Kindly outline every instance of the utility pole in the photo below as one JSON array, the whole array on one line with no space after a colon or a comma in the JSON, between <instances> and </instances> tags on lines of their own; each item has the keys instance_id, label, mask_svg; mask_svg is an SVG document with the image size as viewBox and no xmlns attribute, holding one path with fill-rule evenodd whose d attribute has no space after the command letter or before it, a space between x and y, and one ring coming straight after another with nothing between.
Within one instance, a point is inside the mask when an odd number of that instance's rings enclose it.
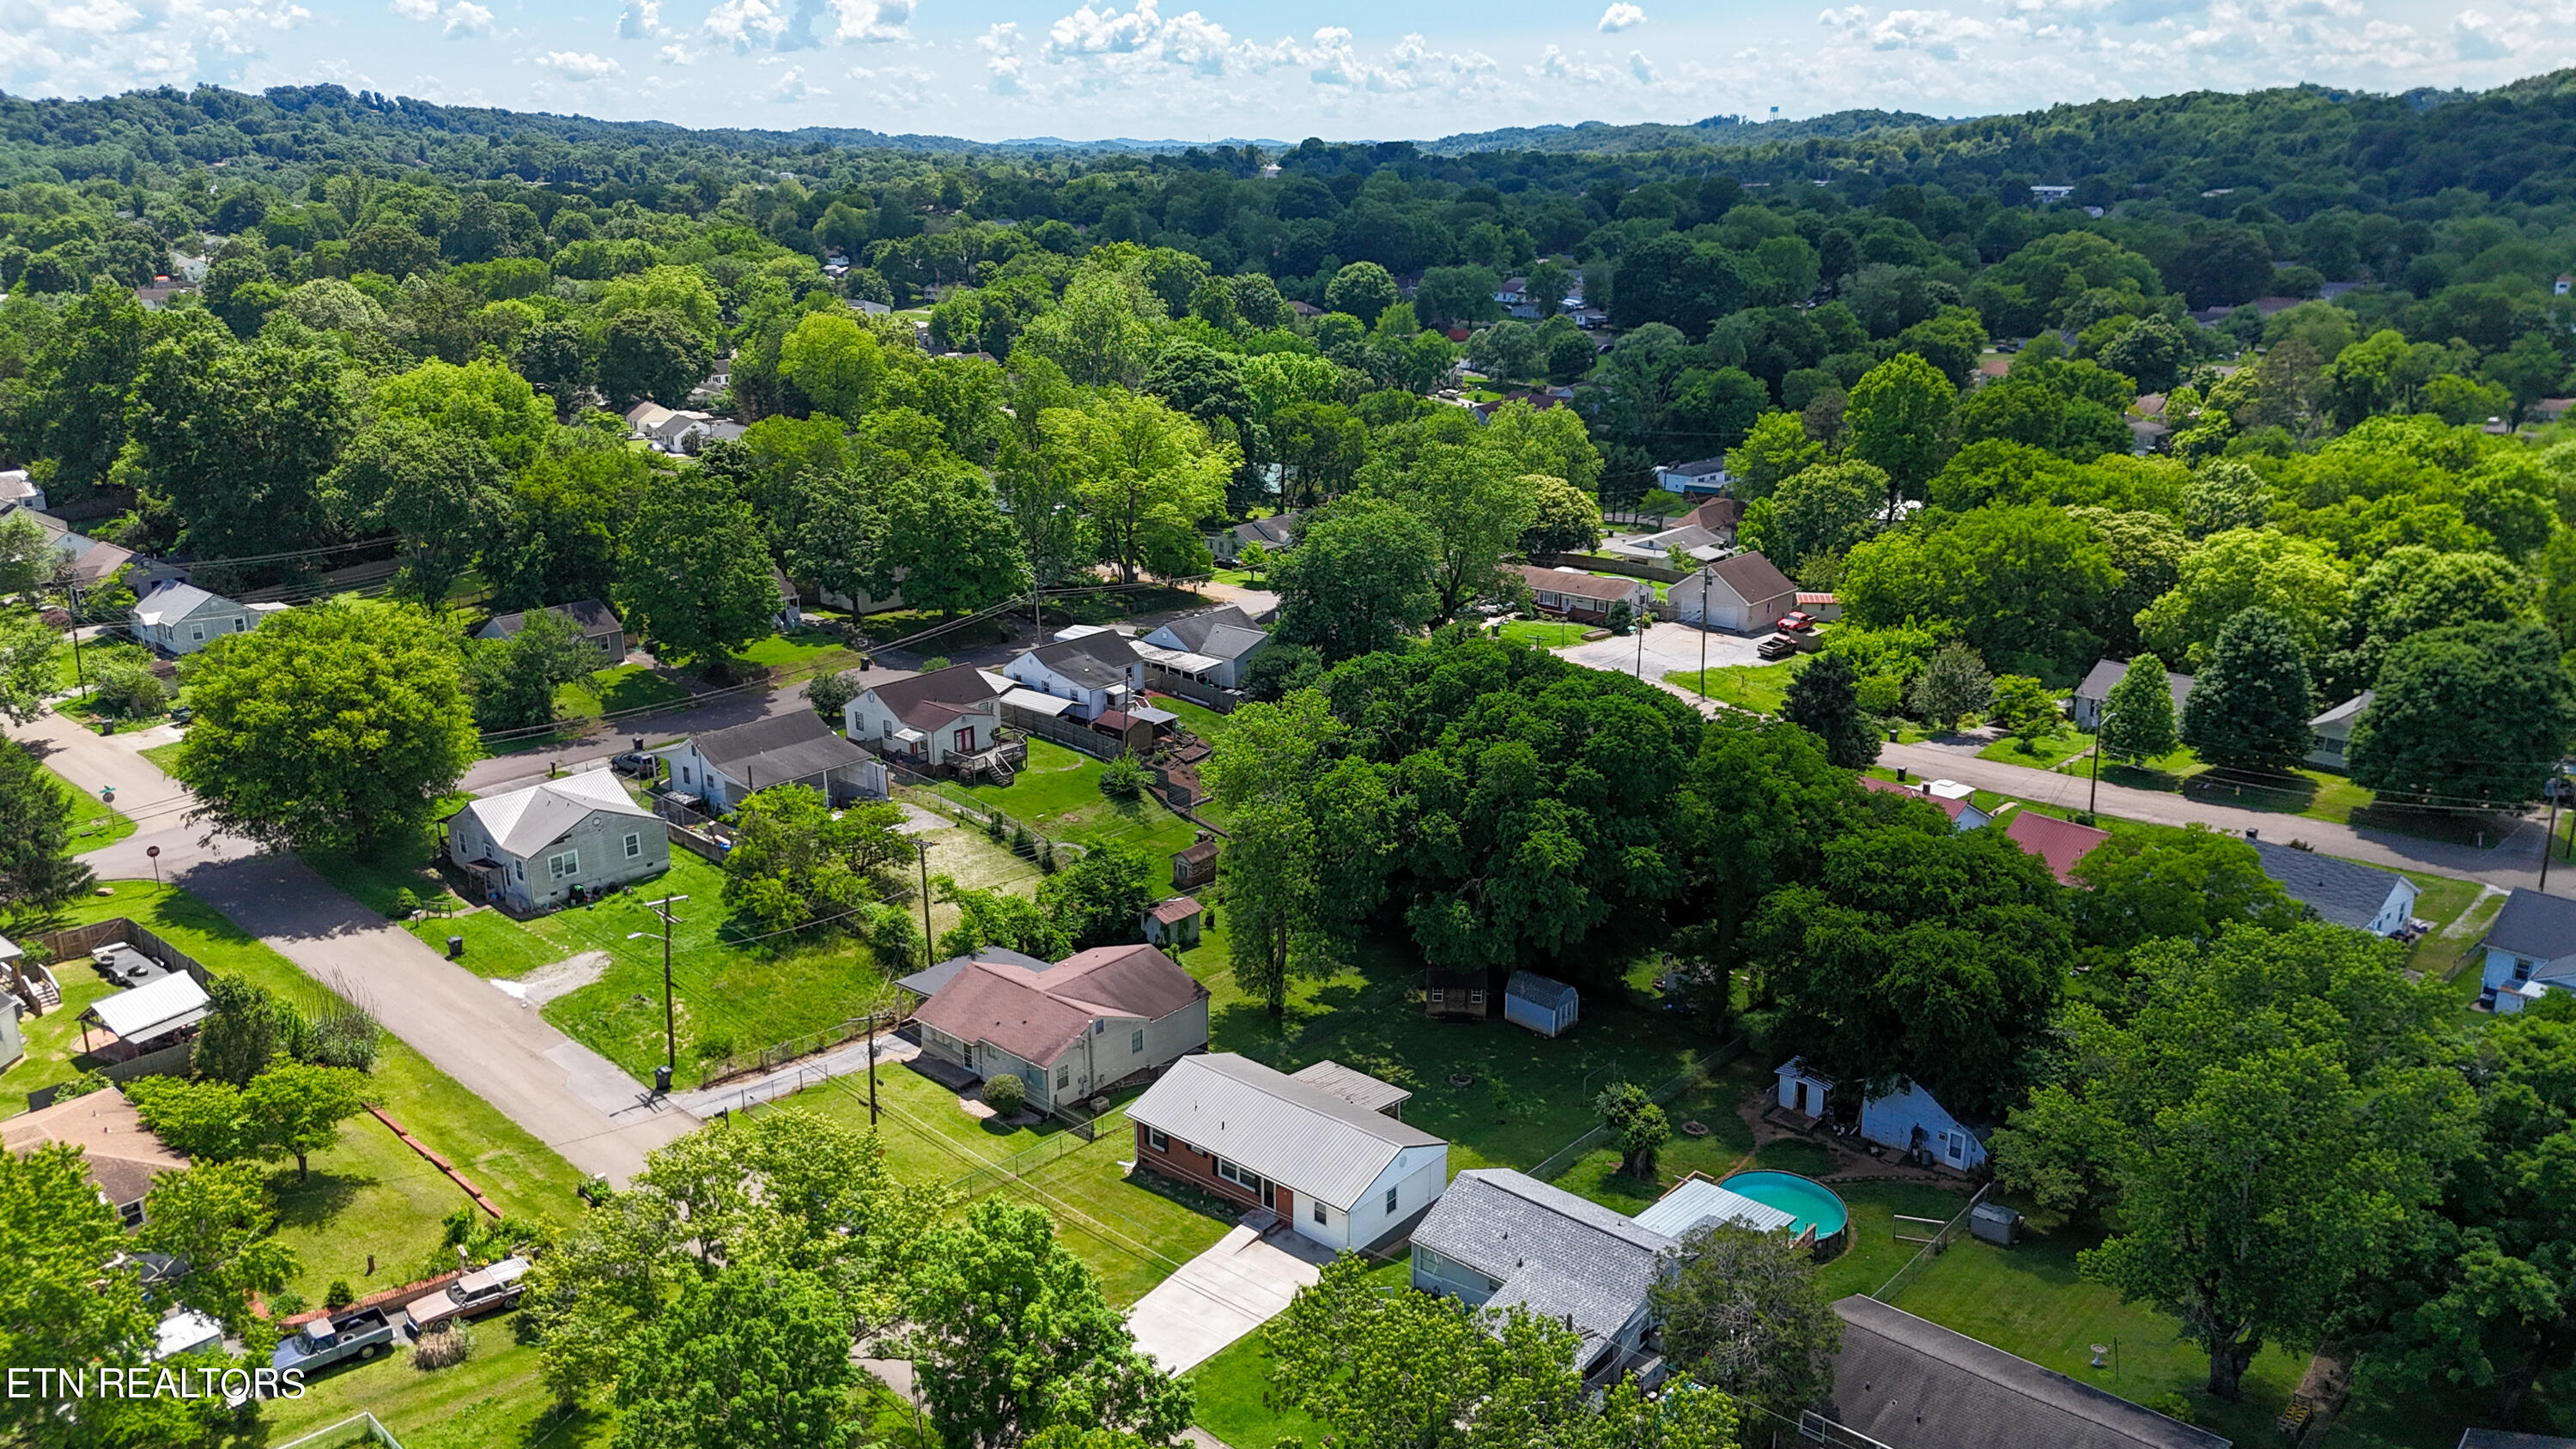
<instances>
[{"instance_id":1,"label":"utility pole","mask_svg":"<svg viewBox=\"0 0 2576 1449\"><path fill-rule=\"evenodd\" d=\"M2088 796L2088 815L2098 815L2098 793L2100 746L2099 736L2097 731L2095 744L2091 753L2091 784Z\"/></svg>"},{"instance_id":2,"label":"utility pole","mask_svg":"<svg viewBox=\"0 0 2576 1449\"><path fill-rule=\"evenodd\" d=\"M916 837L920 874L921 907L925 941L924 948L924 966L931 964L934 937L931 920L931 899L927 874L927 852L930 846L926 840Z\"/></svg>"},{"instance_id":3,"label":"utility pole","mask_svg":"<svg viewBox=\"0 0 2576 1449\"><path fill-rule=\"evenodd\" d=\"M80 651L80 604L79 591L76 581L67 578L65 582L66 595L71 605L71 625L69 634L75 659L76 686L86 690L85 674Z\"/></svg>"},{"instance_id":4,"label":"utility pole","mask_svg":"<svg viewBox=\"0 0 2576 1449\"><path fill-rule=\"evenodd\" d=\"M670 909L672 905L690 898L685 895L673 895L646 904L660 919L663 948L666 1021L666 1065L656 1069L656 1093L667 1095L676 1067L676 1036L672 957L672 928L676 920ZM649 936L651 932L629 932L628 940Z\"/></svg>"},{"instance_id":5,"label":"utility pole","mask_svg":"<svg viewBox=\"0 0 2576 1449\"><path fill-rule=\"evenodd\" d=\"M871 1130L877 1126L879 1118L877 1067L878 1046L877 1031L881 1019L887 1025L891 1025L891 1013L881 1014L871 1013L868 1055L869 1100Z\"/></svg>"},{"instance_id":6,"label":"utility pole","mask_svg":"<svg viewBox=\"0 0 2576 1449\"><path fill-rule=\"evenodd\" d=\"M1702 616L1699 622L1701 637L1699 678L1699 693L1706 699L1707 644L1710 625L1708 611L1710 576L1707 566L1703 565L1701 572L1702 586Z\"/></svg>"},{"instance_id":7,"label":"utility pole","mask_svg":"<svg viewBox=\"0 0 2576 1449\"><path fill-rule=\"evenodd\" d=\"M2551 807L2548 825L2545 829L2538 884L2538 890L2545 894L2549 869L2549 844L2555 835L2557 818L2565 781L2562 775L2553 774L2546 784Z\"/></svg>"}]
</instances>

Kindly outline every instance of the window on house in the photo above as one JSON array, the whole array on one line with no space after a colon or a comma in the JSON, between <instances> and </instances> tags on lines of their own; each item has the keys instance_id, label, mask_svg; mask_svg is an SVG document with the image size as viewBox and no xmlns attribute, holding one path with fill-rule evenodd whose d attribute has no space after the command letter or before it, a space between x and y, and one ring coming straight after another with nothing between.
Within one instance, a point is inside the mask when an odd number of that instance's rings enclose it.
<instances>
[{"instance_id":1,"label":"window on house","mask_svg":"<svg viewBox=\"0 0 2576 1449\"><path fill-rule=\"evenodd\" d=\"M247 619L238 617L233 620L233 627L235 632L244 632L247 628Z\"/></svg>"},{"instance_id":2,"label":"window on house","mask_svg":"<svg viewBox=\"0 0 2576 1449\"><path fill-rule=\"evenodd\" d=\"M1434 987L1428 989L1428 1004L1432 1006L1439 1006L1445 1003L1445 991L1441 988Z\"/></svg>"},{"instance_id":3,"label":"window on house","mask_svg":"<svg viewBox=\"0 0 2576 1449\"><path fill-rule=\"evenodd\" d=\"M1056 1082L1056 1086L1059 1090L1069 1087L1071 1078L1070 1064L1059 1065Z\"/></svg>"},{"instance_id":4,"label":"window on house","mask_svg":"<svg viewBox=\"0 0 2576 1449\"><path fill-rule=\"evenodd\" d=\"M1160 1153L1166 1153L1169 1149L1169 1140L1167 1134L1160 1130L1148 1128L1146 1134L1147 1144L1150 1150Z\"/></svg>"},{"instance_id":5,"label":"window on house","mask_svg":"<svg viewBox=\"0 0 2576 1449\"><path fill-rule=\"evenodd\" d=\"M1391 1185L1386 1191L1384 1198L1384 1210L1389 1216L1394 1214L1398 1211L1399 1187Z\"/></svg>"},{"instance_id":6,"label":"window on house","mask_svg":"<svg viewBox=\"0 0 2576 1449\"><path fill-rule=\"evenodd\" d=\"M1266 1185L1261 1177L1227 1160L1220 1158L1216 1160L1216 1174L1220 1179L1253 1192L1260 1192Z\"/></svg>"},{"instance_id":7,"label":"window on house","mask_svg":"<svg viewBox=\"0 0 2576 1449\"><path fill-rule=\"evenodd\" d=\"M1486 992L1479 990L1469 992L1469 1005L1479 1007L1485 1005Z\"/></svg>"},{"instance_id":8,"label":"window on house","mask_svg":"<svg viewBox=\"0 0 2576 1449\"><path fill-rule=\"evenodd\" d=\"M1145 1046L1145 1031L1140 1027L1131 1032L1131 1054L1141 1053Z\"/></svg>"},{"instance_id":9,"label":"window on house","mask_svg":"<svg viewBox=\"0 0 2576 1449\"><path fill-rule=\"evenodd\" d=\"M205 637L205 631L203 625L191 625L191 641L202 641Z\"/></svg>"},{"instance_id":10,"label":"window on house","mask_svg":"<svg viewBox=\"0 0 2576 1449\"><path fill-rule=\"evenodd\" d=\"M577 851L567 851L548 857L549 878L556 881L566 880L578 874L579 864Z\"/></svg>"},{"instance_id":11,"label":"window on house","mask_svg":"<svg viewBox=\"0 0 2576 1449\"><path fill-rule=\"evenodd\" d=\"M524 881L525 877L523 863L514 862L512 866L512 873L514 878Z\"/></svg>"},{"instance_id":12,"label":"window on house","mask_svg":"<svg viewBox=\"0 0 2576 1449\"><path fill-rule=\"evenodd\" d=\"M1320 1199L1310 1199L1312 1217L1314 1222L1319 1225L1324 1225L1328 1223L1327 1207Z\"/></svg>"},{"instance_id":13,"label":"window on house","mask_svg":"<svg viewBox=\"0 0 2576 1449\"><path fill-rule=\"evenodd\" d=\"M954 748L961 752L972 752L975 748L975 730L971 725L957 729L954 735Z\"/></svg>"},{"instance_id":14,"label":"window on house","mask_svg":"<svg viewBox=\"0 0 2576 1449\"><path fill-rule=\"evenodd\" d=\"M1106 1023L1104 1018L1100 1020L1095 1020L1094 1027L1094 1036L1105 1034Z\"/></svg>"},{"instance_id":15,"label":"window on house","mask_svg":"<svg viewBox=\"0 0 2576 1449\"><path fill-rule=\"evenodd\" d=\"M625 858L631 860L639 858L642 853L640 833L630 833L624 836L623 845Z\"/></svg>"}]
</instances>

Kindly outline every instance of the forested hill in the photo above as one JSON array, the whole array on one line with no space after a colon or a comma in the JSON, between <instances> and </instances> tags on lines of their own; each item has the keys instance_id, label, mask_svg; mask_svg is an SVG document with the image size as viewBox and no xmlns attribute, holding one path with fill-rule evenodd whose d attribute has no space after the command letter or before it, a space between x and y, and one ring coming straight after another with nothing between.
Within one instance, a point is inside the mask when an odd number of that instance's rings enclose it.
<instances>
[{"instance_id":1,"label":"forested hill","mask_svg":"<svg viewBox=\"0 0 2576 1449\"><path fill-rule=\"evenodd\" d=\"M1648 123L1623 126L1600 122L1503 129L1447 136L1420 146L1427 155L1456 155L1493 151L1530 151L1556 153L1616 154L1684 147L1750 147L1822 137L1843 138L1884 131L1911 131L1956 123L1918 113L1856 108L1798 120L1747 122L1735 115L1720 115L1687 125Z\"/></svg>"}]
</instances>

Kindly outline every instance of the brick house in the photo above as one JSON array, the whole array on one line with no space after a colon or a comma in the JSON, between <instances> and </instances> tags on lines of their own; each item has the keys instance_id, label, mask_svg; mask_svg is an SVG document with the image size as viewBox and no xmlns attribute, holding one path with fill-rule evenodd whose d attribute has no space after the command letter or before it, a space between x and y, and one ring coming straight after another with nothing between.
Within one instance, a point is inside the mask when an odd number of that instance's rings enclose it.
<instances>
[{"instance_id":1,"label":"brick house","mask_svg":"<svg viewBox=\"0 0 2576 1449\"><path fill-rule=\"evenodd\" d=\"M1391 1116L1410 1094L1344 1066L1322 1061L1292 1077L1230 1052L1184 1058L1131 1105L1139 1165L1254 1209L1267 1209L1308 1239L1335 1250L1366 1248L1386 1238L1437 1200L1447 1185L1448 1142Z\"/></svg>"}]
</instances>

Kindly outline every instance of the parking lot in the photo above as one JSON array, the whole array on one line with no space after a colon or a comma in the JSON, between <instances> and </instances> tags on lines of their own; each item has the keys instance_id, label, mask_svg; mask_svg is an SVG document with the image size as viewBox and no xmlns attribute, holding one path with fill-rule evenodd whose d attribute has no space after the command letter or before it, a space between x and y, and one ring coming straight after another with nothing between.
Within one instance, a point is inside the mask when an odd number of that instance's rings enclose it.
<instances>
[{"instance_id":1,"label":"parking lot","mask_svg":"<svg viewBox=\"0 0 2576 1449\"><path fill-rule=\"evenodd\" d=\"M1650 682L1660 681L1667 672L1695 671L1702 667L1702 648L1705 641L1705 666L1711 669L1766 664L1756 652L1759 642L1771 633L1767 629L1757 634L1737 634L1721 630L1702 630L1678 623L1663 622L1629 637L1614 637L1553 651L1574 662L1602 670L1636 674Z\"/></svg>"}]
</instances>

